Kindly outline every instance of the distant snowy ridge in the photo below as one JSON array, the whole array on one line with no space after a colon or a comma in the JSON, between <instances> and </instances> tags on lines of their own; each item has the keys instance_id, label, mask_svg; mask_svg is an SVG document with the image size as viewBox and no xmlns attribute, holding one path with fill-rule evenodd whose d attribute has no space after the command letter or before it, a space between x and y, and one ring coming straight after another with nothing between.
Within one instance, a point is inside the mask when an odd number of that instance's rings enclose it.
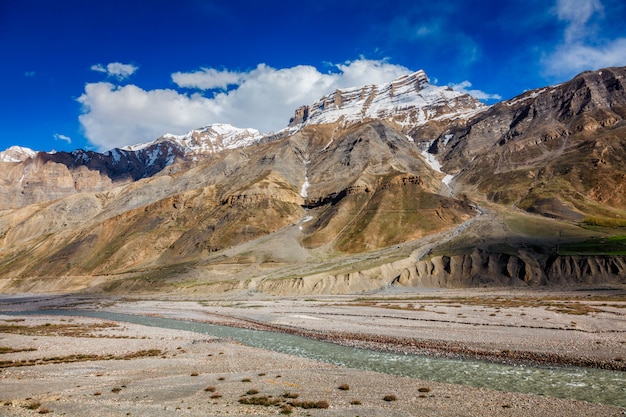
<instances>
[{"instance_id":1,"label":"distant snowy ridge","mask_svg":"<svg viewBox=\"0 0 626 417\"><path fill-rule=\"evenodd\" d=\"M197 129L192 130L182 135L176 135L168 133L159 138L154 141L137 145L129 146L123 148L124 150L135 151L143 150L158 143L166 142L170 142L174 143L180 147L186 155L192 155L216 153L226 149L234 149L249 146L261 140L265 136L256 129L248 128L240 128L227 124L222 124L216 123Z\"/></svg>"},{"instance_id":2,"label":"distant snowy ridge","mask_svg":"<svg viewBox=\"0 0 626 417\"><path fill-rule=\"evenodd\" d=\"M433 86L424 71L420 70L412 74L400 77L388 83L338 90L307 106L300 107L290 122L289 131L295 131L305 126L341 122L347 123L360 121L369 118L390 119L404 126L418 126L435 119L444 119L467 118L489 107L465 93L455 91L448 87Z\"/></svg>"},{"instance_id":3,"label":"distant snowy ridge","mask_svg":"<svg viewBox=\"0 0 626 417\"><path fill-rule=\"evenodd\" d=\"M23 162L29 158L33 158L36 156L37 152L29 148L22 147L18 146L12 146L4 151L0 152L0 162Z\"/></svg>"}]
</instances>

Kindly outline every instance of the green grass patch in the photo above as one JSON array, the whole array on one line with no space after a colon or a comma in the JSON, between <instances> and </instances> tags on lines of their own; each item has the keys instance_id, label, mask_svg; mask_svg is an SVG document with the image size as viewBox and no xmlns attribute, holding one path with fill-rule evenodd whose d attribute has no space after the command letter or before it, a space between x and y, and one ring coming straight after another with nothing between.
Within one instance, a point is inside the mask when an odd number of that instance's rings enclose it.
<instances>
[{"instance_id":1,"label":"green grass patch","mask_svg":"<svg viewBox=\"0 0 626 417\"><path fill-rule=\"evenodd\" d=\"M582 223L589 225L605 227L626 227L626 219L621 219L604 217L594 216L586 216L582 221Z\"/></svg>"},{"instance_id":2,"label":"green grass patch","mask_svg":"<svg viewBox=\"0 0 626 417\"><path fill-rule=\"evenodd\" d=\"M604 255L611 256L626 256L626 236L622 235L603 238L593 238L581 242L562 244L558 246L558 254L562 256L577 256L575 255L588 256L595 255L600 256Z\"/></svg>"}]
</instances>

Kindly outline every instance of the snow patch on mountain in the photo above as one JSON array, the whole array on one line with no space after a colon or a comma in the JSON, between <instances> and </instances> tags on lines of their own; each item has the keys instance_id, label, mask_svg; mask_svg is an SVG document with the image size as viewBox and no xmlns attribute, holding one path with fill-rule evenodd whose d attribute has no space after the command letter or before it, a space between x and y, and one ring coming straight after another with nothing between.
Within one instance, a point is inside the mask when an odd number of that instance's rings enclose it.
<instances>
[{"instance_id":1,"label":"snow patch on mountain","mask_svg":"<svg viewBox=\"0 0 626 417\"><path fill-rule=\"evenodd\" d=\"M444 173L441 168L442 168L440 162L436 159L434 154L427 152L434 141L430 141L421 149L421 153L425 160L428 165L434 170L440 173ZM454 176L447 173L442 180L442 183L446 185L446 186L450 186L451 181L453 180Z\"/></svg>"},{"instance_id":2,"label":"snow patch on mountain","mask_svg":"<svg viewBox=\"0 0 626 417\"><path fill-rule=\"evenodd\" d=\"M310 184L308 180L308 177L305 176L305 180L301 188L301 192L300 193L301 197L306 198L308 197L308 193L307 191Z\"/></svg>"}]
</instances>

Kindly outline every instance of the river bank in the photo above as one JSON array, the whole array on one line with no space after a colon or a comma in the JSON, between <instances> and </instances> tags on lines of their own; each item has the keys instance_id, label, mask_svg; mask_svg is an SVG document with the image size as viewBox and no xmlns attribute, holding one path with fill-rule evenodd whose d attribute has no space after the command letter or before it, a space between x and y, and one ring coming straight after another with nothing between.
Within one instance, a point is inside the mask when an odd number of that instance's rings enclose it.
<instances>
[{"instance_id":1,"label":"river bank","mask_svg":"<svg viewBox=\"0 0 626 417\"><path fill-rule=\"evenodd\" d=\"M101 299L90 297L3 297L0 301L1 310L14 312L12 316L0 316L2 354L0 416L34 415L50 409L52 414L85 416L118 415L277 415L289 412L293 415L356 416L456 415L471 416L541 416L622 415L622 408L542 396L511 393L421 380L339 367L290 355L244 346L236 342L180 330L164 329L91 318L19 315L19 311L53 308L83 308L243 326L273 327L326 335L332 339L342 335L341 343L385 343L384 349L393 349L389 341L416 339L430 333L430 342L465 343L472 349L500 351L515 346L526 352L548 353L555 347L566 347L598 361L608 361L624 353L612 348L624 345L621 309L617 301L588 301L607 305L603 311L577 317L576 324L579 330L553 330L571 326L571 315L529 305L536 295L526 299L523 308L509 298L507 307L500 301L499 312L493 317L491 307L477 305L479 300L467 298L462 305L457 294L438 293L411 295L412 301L397 294L364 298L338 297L319 299L268 299L255 296L245 299L219 300L170 298L149 300ZM542 320L542 326L516 327L514 317L526 317L529 322L538 321L542 314L549 314L550 320ZM541 341L543 332L556 333L553 338ZM12 332L6 326L22 326L23 332ZM316 403L329 408L301 408ZM481 319L493 324L471 325ZM255 404L277 402L272 407ZM605 342L596 346L595 337ZM490 292L488 299L499 298Z\"/></svg>"}]
</instances>

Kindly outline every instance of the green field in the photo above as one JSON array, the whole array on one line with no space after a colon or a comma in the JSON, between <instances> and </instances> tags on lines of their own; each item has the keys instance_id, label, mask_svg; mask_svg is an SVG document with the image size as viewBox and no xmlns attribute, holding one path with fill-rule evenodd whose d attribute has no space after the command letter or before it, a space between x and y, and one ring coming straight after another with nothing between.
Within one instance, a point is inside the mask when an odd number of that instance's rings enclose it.
<instances>
[{"instance_id":1,"label":"green field","mask_svg":"<svg viewBox=\"0 0 626 417\"><path fill-rule=\"evenodd\" d=\"M582 242L563 244L558 246L558 254L567 256L568 255L601 255L626 256L626 236L622 235L618 236L613 236L602 238L594 238L586 240Z\"/></svg>"}]
</instances>

